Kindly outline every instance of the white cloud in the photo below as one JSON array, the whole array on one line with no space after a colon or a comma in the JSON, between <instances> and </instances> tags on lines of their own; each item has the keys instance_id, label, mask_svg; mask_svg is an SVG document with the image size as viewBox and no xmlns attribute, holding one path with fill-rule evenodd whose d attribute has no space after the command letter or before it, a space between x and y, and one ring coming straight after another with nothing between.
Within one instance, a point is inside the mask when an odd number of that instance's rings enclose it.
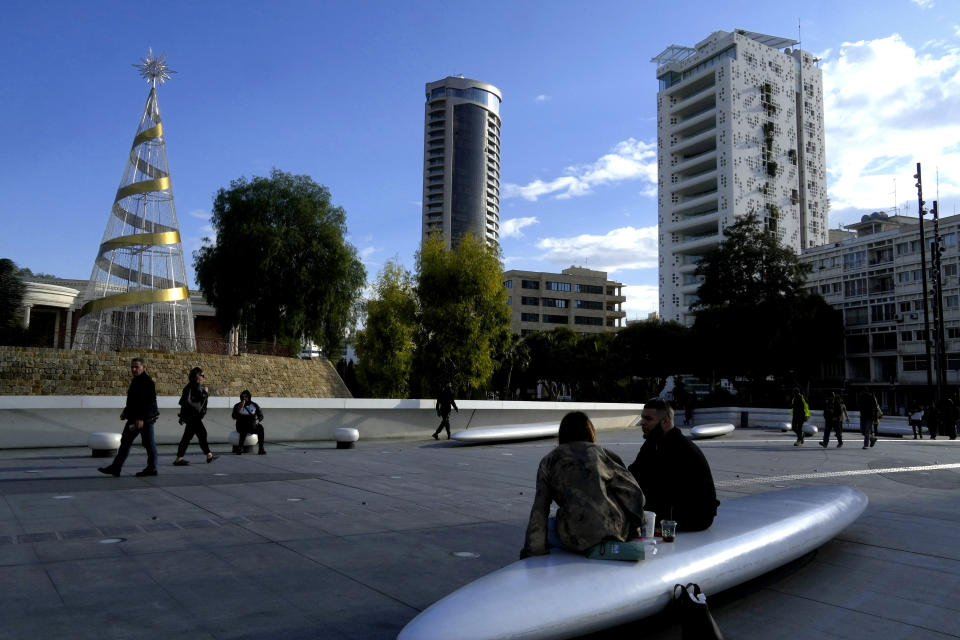
<instances>
[{"instance_id":1,"label":"white cloud","mask_svg":"<svg viewBox=\"0 0 960 640\"><path fill-rule=\"evenodd\" d=\"M922 162L931 188L934 183L935 168L939 168L941 203L960 194L960 123L954 115L960 111L960 49L944 49L920 54L895 33L887 38L843 44L823 65L826 124L830 195L833 208L888 209L894 205L894 182L896 178L897 200L901 203L917 196L912 178L916 162Z\"/></svg>"},{"instance_id":2,"label":"white cloud","mask_svg":"<svg viewBox=\"0 0 960 640\"><path fill-rule=\"evenodd\" d=\"M626 320L645 320L651 312L658 311L659 307L659 293L657 285L632 285L624 283L623 294L627 300L623 303L623 309L626 313Z\"/></svg>"},{"instance_id":3,"label":"white cloud","mask_svg":"<svg viewBox=\"0 0 960 640\"><path fill-rule=\"evenodd\" d=\"M655 143L647 143L630 138L617 144L611 151L592 163L568 167L564 171L564 175L548 181L537 179L525 185L504 184L502 192L504 199L518 197L535 202L540 196L549 195L561 199L588 194L594 186L629 180L641 180L644 184L643 195L655 196L657 184L657 156Z\"/></svg>"},{"instance_id":4,"label":"white cloud","mask_svg":"<svg viewBox=\"0 0 960 640\"><path fill-rule=\"evenodd\" d=\"M564 266L576 264L612 273L624 269L657 268L658 262L658 243L657 226L643 228L625 227L612 230L604 235L596 235L584 234L567 238L544 238L538 241L536 246L545 253L540 258L548 263Z\"/></svg>"},{"instance_id":5,"label":"white cloud","mask_svg":"<svg viewBox=\"0 0 960 640\"><path fill-rule=\"evenodd\" d=\"M551 98L551 96L544 94L540 94L535 97L534 100L535 103L541 103L549 101Z\"/></svg>"},{"instance_id":6,"label":"white cloud","mask_svg":"<svg viewBox=\"0 0 960 640\"><path fill-rule=\"evenodd\" d=\"M187 214L191 217L203 220L209 220L211 216L211 212L206 210L200 209L194 209Z\"/></svg>"},{"instance_id":7,"label":"white cloud","mask_svg":"<svg viewBox=\"0 0 960 640\"><path fill-rule=\"evenodd\" d=\"M929 8L933 8L934 4L933 0L912 0L915 4L924 9Z\"/></svg>"},{"instance_id":8,"label":"white cloud","mask_svg":"<svg viewBox=\"0 0 960 640\"><path fill-rule=\"evenodd\" d=\"M522 218L514 218L501 221L500 226L500 238L515 237L523 237L522 228L538 223L537 217L524 217Z\"/></svg>"},{"instance_id":9,"label":"white cloud","mask_svg":"<svg viewBox=\"0 0 960 640\"><path fill-rule=\"evenodd\" d=\"M379 248L372 246L368 246L359 250L358 253L360 260L363 264L375 264L375 262L371 260L372 256L379 251Z\"/></svg>"}]
</instances>

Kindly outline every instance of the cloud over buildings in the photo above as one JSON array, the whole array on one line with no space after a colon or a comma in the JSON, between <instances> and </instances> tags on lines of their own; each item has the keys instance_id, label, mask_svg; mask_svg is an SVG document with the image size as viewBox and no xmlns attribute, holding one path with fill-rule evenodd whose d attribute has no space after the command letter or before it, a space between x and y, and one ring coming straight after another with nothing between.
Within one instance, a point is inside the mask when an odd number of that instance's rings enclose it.
<instances>
[{"instance_id":1,"label":"cloud over buildings","mask_svg":"<svg viewBox=\"0 0 960 640\"><path fill-rule=\"evenodd\" d=\"M582 234L570 237L550 237L540 239L535 246L543 252L541 259L548 263L562 267L575 264L612 273L618 270L656 268L658 260L657 227L634 228L629 226L611 230L604 235Z\"/></svg>"},{"instance_id":2,"label":"cloud over buildings","mask_svg":"<svg viewBox=\"0 0 960 640\"><path fill-rule=\"evenodd\" d=\"M960 120L946 115L960 113L960 47L934 43L920 50L913 48L897 33L885 38L844 43L837 50L823 54L824 102L827 136L826 147L831 201L834 209L890 209L894 204L894 189L899 203L917 198L912 178L916 162L923 163L925 177L933 184L935 169L939 167L941 199L960 197L960 151L955 143L960 137Z\"/></svg>"},{"instance_id":3,"label":"cloud over buildings","mask_svg":"<svg viewBox=\"0 0 960 640\"><path fill-rule=\"evenodd\" d=\"M642 182L644 195L655 196L657 185L657 165L656 142L649 143L630 138L616 144L610 152L591 163L567 167L561 176L548 180L536 179L524 185L504 183L502 193L504 199L519 197L529 201L534 201L543 196L551 196L558 199L562 199L585 195L591 192L594 187L615 182L638 180Z\"/></svg>"}]
</instances>

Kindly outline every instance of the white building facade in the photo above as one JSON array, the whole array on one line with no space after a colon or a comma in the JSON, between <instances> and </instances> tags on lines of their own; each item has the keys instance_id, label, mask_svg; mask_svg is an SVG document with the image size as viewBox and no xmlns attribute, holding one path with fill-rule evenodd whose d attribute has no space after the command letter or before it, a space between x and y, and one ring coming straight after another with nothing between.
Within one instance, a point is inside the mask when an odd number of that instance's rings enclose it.
<instances>
[{"instance_id":1,"label":"white building facade","mask_svg":"<svg viewBox=\"0 0 960 640\"><path fill-rule=\"evenodd\" d=\"M875 213L847 227L856 236L804 251L800 260L813 268L807 279L811 292L821 294L830 305L842 311L844 328L844 377L849 386L865 386L882 399L881 405L897 408L901 415L909 400L927 399L927 367L919 218ZM958 234L960 230L960 215L940 219L939 230L943 248L941 274L943 284L944 334L948 385L960 384L960 283L958 279ZM928 291L932 286L932 274L930 269L933 222L928 218L924 223ZM929 295L931 334L933 325L933 297ZM931 351L938 336L931 335Z\"/></svg>"},{"instance_id":2,"label":"white building facade","mask_svg":"<svg viewBox=\"0 0 960 640\"><path fill-rule=\"evenodd\" d=\"M659 312L663 320L691 324L699 279L693 272L703 255L723 241L723 230L739 218L754 213L785 245L797 251L826 243L828 232L822 78L816 57L793 47L797 41L740 30L715 32L694 47L672 45L655 57L660 88L658 95Z\"/></svg>"}]
</instances>

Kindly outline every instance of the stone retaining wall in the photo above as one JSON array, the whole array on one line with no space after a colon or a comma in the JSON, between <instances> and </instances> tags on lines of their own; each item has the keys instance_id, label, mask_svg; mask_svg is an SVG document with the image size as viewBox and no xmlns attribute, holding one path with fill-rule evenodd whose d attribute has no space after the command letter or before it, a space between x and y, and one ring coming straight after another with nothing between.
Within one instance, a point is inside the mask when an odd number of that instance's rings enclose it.
<instances>
[{"instance_id":1,"label":"stone retaining wall","mask_svg":"<svg viewBox=\"0 0 960 640\"><path fill-rule=\"evenodd\" d=\"M323 359L304 360L258 355L228 356L186 352L135 351L99 352L0 346L0 395L55 395L124 396L130 381L129 361L137 355L144 358L148 372L155 381L158 395L179 396L190 369L196 366L202 367L211 396L237 397L242 390L249 389L254 397L323 398L351 398L351 394L330 362Z\"/></svg>"}]
</instances>

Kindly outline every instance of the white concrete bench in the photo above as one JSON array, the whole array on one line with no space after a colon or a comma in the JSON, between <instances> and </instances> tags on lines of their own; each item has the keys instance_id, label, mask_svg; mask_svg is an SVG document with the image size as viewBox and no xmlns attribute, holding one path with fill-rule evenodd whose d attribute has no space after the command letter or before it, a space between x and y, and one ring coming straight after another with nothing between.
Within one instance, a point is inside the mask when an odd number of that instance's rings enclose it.
<instances>
[{"instance_id":1,"label":"white concrete bench","mask_svg":"<svg viewBox=\"0 0 960 640\"><path fill-rule=\"evenodd\" d=\"M257 434L253 433L248 433L244 441L243 450L244 453L252 453L255 446L258 445L259 441ZM240 434L236 431L231 431L228 435L228 442L232 445L234 453L239 446L239 440Z\"/></svg>"},{"instance_id":2,"label":"white concrete bench","mask_svg":"<svg viewBox=\"0 0 960 640\"><path fill-rule=\"evenodd\" d=\"M333 434L337 449L345 449L354 448L359 438L359 431L354 428L335 428Z\"/></svg>"},{"instance_id":3,"label":"white concrete bench","mask_svg":"<svg viewBox=\"0 0 960 640\"><path fill-rule=\"evenodd\" d=\"M96 432L89 435L87 441L87 445L92 451L92 457L110 457L116 454L121 442L121 433L116 433Z\"/></svg>"}]
</instances>

